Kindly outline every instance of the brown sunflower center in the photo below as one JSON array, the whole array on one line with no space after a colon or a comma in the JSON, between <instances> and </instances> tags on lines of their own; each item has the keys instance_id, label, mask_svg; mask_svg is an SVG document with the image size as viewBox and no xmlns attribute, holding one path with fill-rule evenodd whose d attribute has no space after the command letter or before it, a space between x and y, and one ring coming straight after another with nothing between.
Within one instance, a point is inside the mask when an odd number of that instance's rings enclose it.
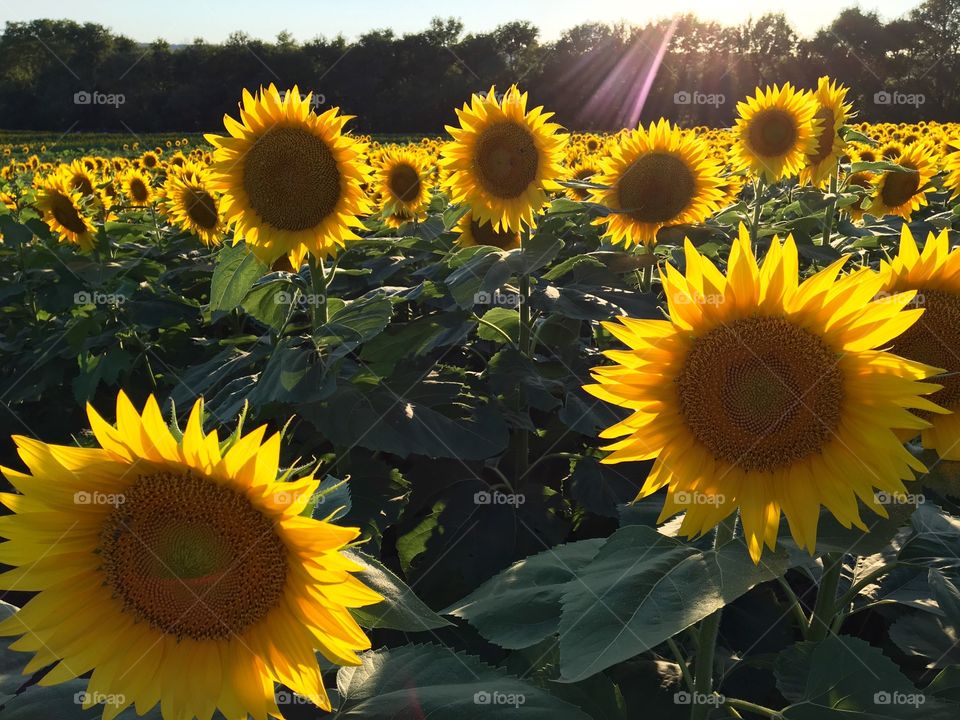
<instances>
[{"instance_id":1,"label":"brown sunflower center","mask_svg":"<svg viewBox=\"0 0 960 720\"><path fill-rule=\"evenodd\" d=\"M772 108L763 111L756 115L750 123L747 135L747 143L754 153L762 157L778 157L784 155L794 147L798 136L796 122L791 114L778 108Z\"/></svg>"},{"instance_id":2,"label":"brown sunflower center","mask_svg":"<svg viewBox=\"0 0 960 720\"><path fill-rule=\"evenodd\" d=\"M92 195L94 192L93 184L88 176L81 174L75 174L72 179L71 183L73 188L80 191L84 195Z\"/></svg>"},{"instance_id":3,"label":"brown sunflower center","mask_svg":"<svg viewBox=\"0 0 960 720\"><path fill-rule=\"evenodd\" d=\"M483 189L495 197L508 199L520 197L536 179L539 166L539 154L532 133L525 127L513 121L502 121L491 125L482 131L477 141L474 157L474 165L478 179Z\"/></svg>"},{"instance_id":4,"label":"brown sunflower center","mask_svg":"<svg viewBox=\"0 0 960 720\"><path fill-rule=\"evenodd\" d=\"M145 183L139 178L132 178L129 184L130 194L135 201L142 203L147 201L149 194Z\"/></svg>"},{"instance_id":5,"label":"brown sunflower center","mask_svg":"<svg viewBox=\"0 0 960 720\"><path fill-rule=\"evenodd\" d=\"M70 198L60 193L57 193L52 196L51 203L51 212L54 218L58 223L69 231L76 234L82 234L87 231L87 227L79 211Z\"/></svg>"},{"instance_id":6,"label":"brown sunflower center","mask_svg":"<svg viewBox=\"0 0 960 720\"><path fill-rule=\"evenodd\" d=\"M158 159L153 155L146 155L143 159L143 165L148 168L155 168L158 164Z\"/></svg>"},{"instance_id":7,"label":"brown sunflower center","mask_svg":"<svg viewBox=\"0 0 960 720\"><path fill-rule=\"evenodd\" d=\"M811 156L811 164L818 164L824 161L831 155L836 134L834 127L836 117L833 109L826 107L821 107L819 111L816 113L815 118L823 121L823 125L820 131L818 139L818 148L814 155Z\"/></svg>"},{"instance_id":8,"label":"brown sunflower center","mask_svg":"<svg viewBox=\"0 0 960 720\"><path fill-rule=\"evenodd\" d=\"M920 176L918 172L913 170L904 172L890 172L886 175L881 193L881 197L886 207L897 207L909 201L919 189L920 183Z\"/></svg>"},{"instance_id":9,"label":"brown sunflower center","mask_svg":"<svg viewBox=\"0 0 960 720\"><path fill-rule=\"evenodd\" d=\"M696 182L693 174L685 162L676 156L665 152L654 152L639 156L620 178L617 187L620 207L634 220L647 223L660 223L672 220L680 215L690 204L696 194Z\"/></svg>"},{"instance_id":10,"label":"brown sunflower center","mask_svg":"<svg viewBox=\"0 0 960 720\"><path fill-rule=\"evenodd\" d=\"M273 127L257 139L244 159L243 186L252 209L267 223L279 229L293 232L313 228L335 211L341 192L340 183L341 177L337 162L330 149L323 139L302 128L290 127Z\"/></svg>"},{"instance_id":11,"label":"brown sunflower center","mask_svg":"<svg viewBox=\"0 0 960 720\"><path fill-rule=\"evenodd\" d=\"M408 203L415 201L418 197L420 192L421 182L419 174L415 168L408 164L403 163L397 165L391 170L388 183L391 191L400 201Z\"/></svg>"},{"instance_id":12,"label":"brown sunflower center","mask_svg":"<svg viewBox=\"0 0 960 720\"><path fill-rule=\"evenodd\" d=\"M928 396L930 400L950 410L956 410L960 405L960 374L960 295L939 290L924 289L919 291L911 306L924 308L924 312L916 323L895 340L892 351L906 358L944 369L947 374L932 378L931 382L943 385L942 389ZM930 418L930 413L914 411L919 415Z\"/></svg>"},{"instance_id":13,"label":"brown sunflower center","mask_svg":"<svg viewBox=\"0 0 960 720\"><path fill-rule=\"evenodd\" d=\"M107 582L130 613L162 633L199 640L228 638L239 634L265 617L281 597L286 577L285 547L273 529L273 523L236 490L188 473L161 473L140 476L105 522L101 535L100 553Z\"/></svg>"},{"instance_id":14,"label":"brown sunflower center","mask_svg":"<svg viewBox=\"0 0 960 720\"><path fill-rule=\"evenodd\" d=\"M693 436L715 456L745 470L770 471L790 464L822 449L839 425L843 396L843 375L837 364L837 356L820 338L782 318L754 317L741 319L715 329L695 340L677 380L682 415Z\"/></svg>"},{"instance_id":15,"label":"brown sunflower center","mask_svg":"<svg viewBox=\"0 0 960 720\"><path fill-rule=\"evenodd\" d=\"M212 230L216 228L218 221L217 205L213 197L205 191L197 189L190 189L184 198L186 206L187 216L198 226L206 230Z\"/></svg>"},{"instance_id":16,"label":"brown sunflower center","mask_svg":"<svg viewBox=\"0 0 960 720\"><path fill-rule=\"evenodd\" d=\"M478 245L485 245L497 247L503 250L509 250L519 246L519 233L504 230L496 231L492 222L481 224L475 220L471 220L470 225L471 234Z\"/></svg>"},{"instance_id":17,"label":"brown sunflower center","mask_svg":"<svg viewBox=\"0 0 960 720\"><path fill-rule=\"evenodd\" d=\"M597 173L597 169L590 167L577 169L572 178L577 181L587 181ZM585 201L590 198L590 193L588 189L584 188L573 188L574 195L579 199Z\"/></svg>"}]
</instances>

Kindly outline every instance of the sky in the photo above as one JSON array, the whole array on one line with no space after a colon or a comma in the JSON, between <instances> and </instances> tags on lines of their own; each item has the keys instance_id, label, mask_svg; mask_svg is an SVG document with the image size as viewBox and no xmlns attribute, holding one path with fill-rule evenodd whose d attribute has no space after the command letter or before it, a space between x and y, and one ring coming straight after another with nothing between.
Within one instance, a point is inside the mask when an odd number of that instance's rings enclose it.
<instances>
[{"instance_id":1,"label":"sky","mask_svg":"<svg viewBox=\"0 0 960 720\"><path fill-rule=\"evenodd\" d=\"M554 40L565 29L587 21L643 23L679 12L692 12L704 18L734 25L767 12L784 12L795 29L805 37L831 22L843 8L858 5L865 10L875 10L886 20L901 16L920 4L921 0L725 0L485 0L465 2L453 0L205 0L126 0L122 1L78 0L0 0L0 22L48 18L100 23L137 41L146 42L161 38L175 44L188 43L199 36L210 42L222 42L231 32L240 30L257 39L272 40L284 29L300 42L319 36L333 37L340 33L353 40L369 29L391 28L398 34L423 30L434 16L461 18L467 31L485 31L512 20L529 20L541 28L543 40Z\"/></svg>"}]
</instances>

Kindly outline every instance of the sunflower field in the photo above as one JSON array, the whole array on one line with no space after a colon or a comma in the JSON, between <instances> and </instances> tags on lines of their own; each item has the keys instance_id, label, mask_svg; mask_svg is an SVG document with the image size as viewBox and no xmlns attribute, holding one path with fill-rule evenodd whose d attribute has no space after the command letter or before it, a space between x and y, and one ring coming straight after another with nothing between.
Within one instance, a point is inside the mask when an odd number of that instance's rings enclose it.
<instances>
[{"instance_id":1,"label":"sunflower field","mask_svg":"<svg viewBox=\"0 0 960 720\"><path fill-rule=\"evenodd\" d=\"M960 708L960 124L860 122L844 85L823 76L815 88L770 85L741 100L732 128L680 127L665 119L610 134L573 132L516 86L479 92L451 111L446 136L397 140L357 135L339 107L320 112L297 87L241 89L219 133L148 137L109 147L94 135L66 146L39 135L3 138L0 177L0 411L2 438L0 720L353 718L374 720L897 719L956 720Z\"/></svg>"}]
</instances>

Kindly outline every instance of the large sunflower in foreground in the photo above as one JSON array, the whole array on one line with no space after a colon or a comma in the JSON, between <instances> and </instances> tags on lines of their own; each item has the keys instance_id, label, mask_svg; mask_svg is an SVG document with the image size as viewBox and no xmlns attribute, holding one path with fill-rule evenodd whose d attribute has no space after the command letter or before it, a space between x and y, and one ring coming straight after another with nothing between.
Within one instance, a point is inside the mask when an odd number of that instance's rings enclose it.
<instances>
[{"instance_id":1,"label":"large sunflower in foreground","mask_svg":"<svg viewBox=\"0 0 960 720\"><path fill-rule=\"evenodd\" d=\"M914 305L924 309L922 317L893 341L891 350L901 356L943 368L945 375L934 380L943 387L929 398L951 412L947 414L918 413L930 422L931 426L922 430L921 437L924 447L935 449L940 456L952 460L960 460L960 249L951 250L947 231L929 235L921 253L908 226L903 225L898 255L891 260L881 263L880 273L884 281L881 294L916 291Z\"/></svg>"},{"instance_id":2,"label":"large sunflower in foreground","mask_svg":"<svg viewBox=\"0 0 960 720\"><path fill-rule=\"evenodd\" d=\"M878 217L890 215L898 216L908 220L916 210L928 204L926 195L934 190L931 180L937 171L935 159L925 145L916 143L905 148L900 156L893 161L906 170L884 172L875 178L872 197L866 212Z\"/></svg>"},{"instance_id":3,"label":"large sunflower in foreground","mask_svg":"<svg viewBox=\"0 0 960 720\"><path fill-rule=\"evenodd\" d=\"M477 221L493 223L495 230L520 231L523 223L533 226L533 213L546 204L546 191L561 189L555 181L566 174L562 165L567 135L560 132L560 126L547 121L554 115L538 107L527 112L527 95L513 86L499 100L493 87L486 96L474 95L470 104L456 111L461 127L445 126L454 140L444 145L441 165L450 172L445 181L453 202L469 204Z\"/></svg>"},{"instance_id":4,"label":"large sunflower in foreground","mask_svg":"<svg viewBox=\"0 0 960 720\"><path fill-rule=\"evenodd\" d=\"M924 467L903 447L894 430L928 426L908 409L936 412L940 408L921 396L939 387L920 382L938 369L879 350L915 322L922 311L901 309L914 297L912 291L872 303L884 280L868 269L837 280L843 259L798 284L798 256L794 239L775 240L759 268L743 226L732 247L725 276L687 241L685 277L670 265L661 276L669 307L669 320L623 319L603 325L630 349L606 352L617 365L594 368L596 384L585 386L595 396L634 411L628 418L602 432L601 437L617 439L604 463L657 459L638 497L668 488L660 520L685 511L680 532L690 537L702 534L738 509L751 557L758 562L764 545L774 548L782 510L798 545L814 552L819 511L822 504L846 527L862 525L857 500L884 516L886 511L874 498L875 490L904 493L903 481Z\"/></svg>"},{"instance_id":5,"label":"large sunflower in foreground","mask_svg":"<svg viewBox=\"0 0 960 720\"><path fill-rule=\"evenodd\" d=\"M85 213L83 206L83 197L79 191L71 186L69 178L63 173L55 173L38 181L35 204L43 214L43 219L61 240L78 245L84 251L91 251L95 245L94 227L92 222Z\"/></svg>"},{"instance_id":6,"label":"large sunflower in foreground","mask_svg":"<svg viewBox=\"0 0 960 720\"><path fill-rule=\"evenodd\" d=\"M218 201L206 184L202 174L192 173L170 173L164 187L164 207L171 222L182 229L197 235L206 246L219 245L223 230L223 225L219 212Z\"/></svg>"},{"instance_id":7,"label":"large sunflower in foreground","mask_svg":"<svg viewBox=\"0 0 960 720\"><path fill-rule=\"evenodd\" d=\"M734 130L736 138L731 159L737 169L744 169L773 183L783 178L796 176L807 162L808 157L817 155L819 147L818 138L824 120L816 118L818 107L809 91L796 91L790 83L781 86L767 87L765 91L758 88L756 94L737 105L739 115Z\"/></svg>"},{"instance_id":8,"label":"large sunflower in foreground","mask_svg":"<svg viewBox=\"0 0 960 720\"><path fill-rule=\"evenodd\" d=\"M691 134L685 134L664 119L646 129L641 127L623 135L608 157L601 162L602 172L591 180L606 189L590 189L594 201L604 204L616 212L595 220L594 224L606 224L604 235L615 244L621 243L628 247L639 244L653 244L657 233L663 226L701 222L717 209L723 199L719 166L709 156L709 147Z\"/></svg>"},{"instance_id":9,"label":"large sunflower in foreground","mask_svg":"<svg viewBox=\"0 0 960 720\"><path fill-rule=\"evenodd\" d=\"M300 516L319 483L311 477L289 482L278 479L279 434L264 439L265 427L238 436L223 449L216 433L202 430L202 400L194 406L181 440L173 437L151 396L141 415L123 393L118 396L116 428L88 408L92 430L101 447L83 448L50 445L25 437L14 438L29 473L2 470L19 494L0 494L1 501L16 514L2 518L0 561L15 567L0 576L0 587L39 593L0 625L0 635L22 635L10 648L36 653L24 670L26 675L57 662L39 684L54 685L93 671L87 687L88 706L107 698L103 718L110 720L132 703L142 715L160 701L163 719L210 718L217 707L228 720L281 716L274 699L274 682L282 683L323 709L331 709L314 651L339 665L359 665L357 653L370 643L347 609L377 602L382 599L350 574L362 569L339 552L360 531Z\"/></svg>"},{"instance_id":10,"label":"large sunflower in foreground","mask_svg":"<svg viewBox=\"0 0 960 720\"><path fill-rule=\"evenodd\" d=\"M825 76L819 78L817 90L812 94L818 108L814 116L820 123L817 150L807 156L806 163L800 175L801 182L821 187L838 172L838 161L845 151L847 144L840 132L849 118L852 106L844 102L849 89L834 82Z\"/></svg>"},{"instance_id":11,"label":"large sunflower in foreground","mask_svg":"<svg viewBox=\"0 0 960 720\"><path fill-rule=\"evenodd\" d=\"M357 216L371 212L371 207L362 188L370 169L363 160L364 145L341 131L350 117L339 114L339 108L332 108L318 116L310 109L310 95L302 98L296 86L282 98L273 84L255 97L244 89L240 123L225 115L224 122L231 137L206 135L215 148L210 185L212 189L222 191L221 212L235 230L235 243L244 239L256 255L267 263L302 246L316 257L323 258L336 253L350 240L359 239L351 229L363 226Z\"/></svg>"}]
</instances>

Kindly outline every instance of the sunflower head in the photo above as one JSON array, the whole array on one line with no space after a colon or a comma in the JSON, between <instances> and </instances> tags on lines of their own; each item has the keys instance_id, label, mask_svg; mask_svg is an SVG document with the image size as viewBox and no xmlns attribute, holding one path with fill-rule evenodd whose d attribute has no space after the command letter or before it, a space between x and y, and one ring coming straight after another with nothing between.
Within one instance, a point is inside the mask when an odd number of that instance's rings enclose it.
<instances>
[{"instance_id":1,"label":"sunflower head","mask_svg":"<svg viewBox=\"0 0 960 720\"><path fill-rule=\"evenodd\" d=\"M138 206L146 206L151 204L155 198L156 194L152 185L152 176L148 173L138 168L129 168L122 176L122 185L124 192L131 204Z\"/></svg>"},{"instance_id":2,"label":"sunflower head","mask_svg":"<svg viewBox=\"0 0 960 720\"><path fill-rule=\"evenodd\" d=\"M91 408L87 410L99 448L60 447L21 437L14 438L28 471L3 470L18 494L0 494L0 499L13 513L3 527L2 561L15 567L0 576L0 585L38 593L0 627L1 635L21 635L11 648L36 653L24 672L29 674L58 661L40 683L55 684L91 672L87 695L122 699L105 710L104 717L113 718L133 702L141 715L160 701L164 718L210 717L217 708L227 717L281 717L274 699L274 682L281 682L323 709L330 709L314 650L335 664L360 664L356 653L370 644L348 611L382 599L352 575L362 568L339 552L360 531L301 516L319 483L311 475L297 480L279 472L280 435L266 436L263 426L245 435L239 429L222 444L216 431L204 432L202 400L195 405L181 438L173 436L152 396L140 413L122 392L117 399L117 424L110 425Z\"/></svg>"},{"instance_id":3,"label":"sunflower head","mask_svg":"<svg viewBox=\"0 0 960 720\"><path fill-rule=\"evenodd\" d=\"M296 86L281 97L275 86L271 85L254 96L244 90L240 123L225 115L224 123L231 137L208 135L207 139L215 148L210 184L211 188L223 192L221 210L226 220L235 229L234 242L245 240L257 256L268 263L300 246L320 258L335 254L349 241L359 238L350 228L362 227L359 216L372 210L362 188L370 169L363 160L364 145L342 131L350 117L339 114L339 108L332 108L318 116L310 108L311 95L302 98Z\"/></svg>"},{"instance_id":4,"label":"sunflower head","mask_svg":"<svg viewBox=\"0 0 960 720\"><path fill-rule=\"evenodd\" d=\"M483 245L496 247L506 251L521 247L520 233L506 229L496 230L493 223L481 221L468 211L460 219L457 226L460 234L457 239L458 244L465 247Z\"/></svg>"},{"instance_id":5,"label":"sunflower head","mask_svg":"<svg viewBox=\"0 0 960 720\"><path fill-rule=\"evenodd\" d=\"M877 217L892 215L909 220L914 212L928 203L926 196L934 190L931 180L937 171L936 162L929 150L922 144L914 144L903 149L902 153L894 161L905 170L892 170L884 172L875 177L871 199L867 212Z\"/></svg>"},{"instance_id":6,"label":"sunflower head","mask_svg":"<svg viewBox=\"0 0 960 720\"><path fill-rule=\"evenodd\" d=\"M737 104L739 117L736 122L733 161L738 169L743 169L772 183L786 177L796 176L807 162L809 157L818 155L819 149L818 137L825 121L817 116L818 107L810 92L795 90L789 82L780 87L775 85L764 90L757 89L756 94Z\"/></svg>"},{"instance_id":7,"label":"sunflower head","mask_svg":"<svg viewBox=\"0 0 960 720\"><path fill-rule=\"evenodd\" d=\"M843 259L799 283L797 247L790 236L782 245L775 237L762 264L755 261L748 233L741 225L740 238L733 243L725 275L687 241L685 276L670 265L661 275L669 310L669 320L620 319L604 326L628 348L605 353L617 364L593 369L596 384L585 387L593 395L631 410L631 416L602 432L601 437L617 438L605 463L657 459L640 492L640 498L667 487L662 519L685 511L680 531L689 536L701 534L738 509L751 556L758 562L764 544L773 549L782 512L798 545L814 552L819 508L824 505L844 526L865 528L859 513L858 500L882 516L886 512L874 497L875 490L898 494L922 465L901 444L894 431L928 426L909 409L943 412L923 396L938 387L920 382L938 369L879 350L916 321L922 311L903 308L915 297L913 291L874 300L884 280L868 269L838 279Z\"/></svg>"},{"instance_id":8,"label":"sunflower head","mask_svg":"<svg viewBox=\"0 0 960 720\"><path fill-rule=\"evenodd\" d=\"M38 180L35 204L42 213L45 221L62 241L78 245L84 251L92 250L95 244L94 227L84 208L84 198L79 191L72 186L69 176L62 172L57 172Z\"/></svg>"},{"instance_id":9,"label":"sunflower head","mask_svg":"<svg viewBox=\"0 0 960 720\"><path fill-rule=\"evenodd\" d=\"M534 225L533 214L546 203L546 190L560 189L555 180L564 176L562 164L567 135L561 133L559 125L548 122L554 113L544 113L542 106L527 111L528 95L512 85L501 98L492 87L486 96L475 94L470 104L457 111L460 127L446 126L453 140L444 147L441 163L450 173L445 181L453 202L469 204L478 220L493 223L495 230L519 231L522 224Z\"/></svg>"},{"instance_id":10,"label":"sunflower head","mask_svg":"<svg viewBox=\"0 0 960 720\"><path fill-rule=\"evenodd\" d=\"M407 148L392 148L384 153L378 164L376 175L376 190L382 199L383 215L412 218L424 211L429 204L431 195L429 190L428 169L424 157L415 151Z\"/></svg>"},{"instance_id":11,"label":"sunflower head","mask_svg":"<svg viewBox=\"0 0 960 720\"><path fill-rule=\"evenodd\" d=\"M164 199L163 208L172 222L182 229L198 236L206 246L219 245L223 230L223 225L219 211L219 203L212 190L208 189L203 173L171 173L168 177L163 189Z\"/></svg>"},{"instance_id":12,"label":"sunflower head","mask_svg":"<svg viewBox=\"0 0 960 720\"><path fill-rule=\"evenodd\" d=\"M720 168L709 156L708 146L698 138L671 125L669 121L663 119L646 129L641 127L624 135L601 165L602 172L592 180L606 188L589 190L593 199L615 211L594 221L605 226L605 235L615 244L621 243L628 247L638 244L653 244L660 229L669 225L701 222L716 210L722 200Z\"/></svg>"},{"instance_id":13,"label":"sunflower head","mask_svg":"<svg viewBox=\"0 0 960 720\"><path fill-rule=\"evenodd\" d=\"M956 141L958 143L949 145L950 151L946 156L945 165L946 174L945 186L951 193L951 200L955 200L960 197L960 141Z\"/></svg>"},{"instance_id":14,"label":"sunflower head","mask_svg":"<svg viewBox=\"0 0 960 720\"><path fill-rule=\"evenodd\" d=\"M819 187L823 186L831 177L837 174L838 162L845 152L847 144L840 133L850 116L852 106L844 102L849 89L834 82L825 76L819 79L817 89L813 95L817 108L814 118L819 122L816 152L809 154L800 176L801 181Z\"/></svg>"}]
</instances>

